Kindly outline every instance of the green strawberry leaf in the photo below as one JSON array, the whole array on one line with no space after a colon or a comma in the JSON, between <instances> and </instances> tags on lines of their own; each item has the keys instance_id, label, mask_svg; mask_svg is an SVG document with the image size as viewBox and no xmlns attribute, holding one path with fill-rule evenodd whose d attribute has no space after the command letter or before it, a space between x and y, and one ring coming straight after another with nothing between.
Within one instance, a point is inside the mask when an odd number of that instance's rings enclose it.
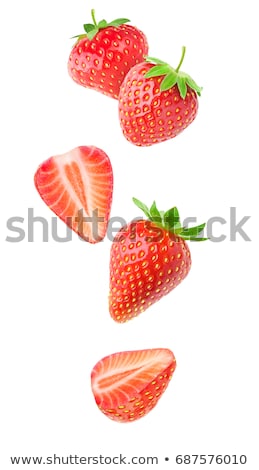
<instances>
[{"instance_id":1,"label":"green strawberry leaf","mask_svg":"<svg viewBox=\"0 0 259 470\"><path fill-rule=\"evenodd\" d=\"M98 23L97 27L98 25L98 29L105 29L103 28L107 27L107 22L106 20L102 20Z\"/></svg>"},{"instance_id":2,"label":"green strawberry leaf","mask_svg":"<svg viewBox=\"0 0 259 470\"><path fill-rule=\"evenodd\" d=\"M184 228L181 233L181 235L191 236L195 236L195 238L198 234L204 230L206 224L204 223L200 225L195 227L188 228Z\"/></svg>"},{"instance_id":3,"label":"green strawberry leaf","mask_svg":"<svg viewBox=\"0 0 259 470\"><path fill-rule=\"evenodd\" d=\"M148 219L151 219L150 213L148 207L143 203L137 199L133 197L133 201L138 208L142 210Z\"/></svg>"},{"instance_id":4,"label":"green strawberry leaf","mask_svg":"<svg viewBox=\"0 0 259 470\"><path fill-rule=\"evenodd\" d=\"M163 80L160 85L161 92L166 91L177 85L182 99L185 99L187 92L187 86L196 92L199 97L201 94L202 88L198 86L196 82L187 74L183 72L180 72L180 68L184 59L186 49L184 46L182 49L182 55L180 61L178 65L175 69L165 62L155 58L149 56L145 58L146 62L150 63L155 64L154 67L150 68L144 76L146 78L150 78L158 76L166 76Z\"/></svg>"},{"instance_id":5,"label":"green strawberry leaf","mask_svg":"<svg viewBox=\"0 0 259 470\"><path fill-rule=\"evenodd\" d=\"M77 42L84 38L88 37L87 36L86 34L80 34L82 35L77 35L70 38L71 39L77 39L78 41Z\"/></svg>"},{"instance_id":6,"label":"green strawberry leaf","mask_svg":"<svg viewBox=\"0 0 259 470\"><path fill-rule=\"evenodd\" d=\"M197 92L198 96L201 96L202 87L199 87L195 81L188 75L186 74L182 74L186 76L185 77L186 82L189 86L189 87Z\"/></svg>"},{"instance_id":7,"label":"green strawberry leaf","mask_svg":"<svg viewBox=\"0 0 259 470\"><path fill-rule=\"evenodd\" d=\"M190 240L193 241L197 241L197 242L209 240L209 238L201 237L196 237L192 238L191 236Z\"/></svg>"},{"instance_id":8,"label":"green strawberry leaf","mask_svg":"<svg viewBox=\"0 0 259 470\"><path fill-rule=\"evenodd\" d=\"M178 210L176 207L174 207L169 210L165 212L164 216L164 220L167 225L168 225L169 229L174 228L176 228L176 225L178 225L178 229L180 225L180 218Z\"/></svg>"},{"instance_id":9,"label":"green strawberry leaf","mask_svg":"<svg viewBox=\"0 0 259 470\"><path fill-rule=\"evenodd\" d=\"M92 40L97 33L98 33L98 29L96 28L92 29L91 31L89 31L87 35L89 40Z\"/></svg>"},{"instance_id":10,"label":"green strawberry leaf","mask_svg":"<svg viewBox=\"0 0 259 470\"><path fill-rule=\"evenodd\" d=\"M177 81L177 83L181 98L184 99L186 96L187 91L187 87L186 82L182 76L178 76Z\"/></svg>"},{"instance_id":11,"label":"green strawberry leaf","mask_svg":"<svg viewBox=\"0 0 259 470\"><path fill-rule=\"evenodd\" d=\"M163 80L160 86L160 90L163 91L165 91L173 87L177 82L177 75L171 72L170 72Z\"/></svg>"},{"instance_id":12,"label":"green strawberry leaf","mask_svg":"<svg viewBox=\"0 0 259 470\"><path fill-rule=\"evenodd\" d=\"M160 64L162 65L157 65L153 67L147 72L145 73L144 77L146 78L150 78L158 76L162 76L170 72L170 67L167 65L169 64Z\"/></svg>"},{"instance_id":13,"label":"green strawberry leaf","mask_svg":"<svg viewBox=\"0 0 259 470\"><path fill-rule=\"evenodd\" d=\"M169 66L168 65L167 63L162 61L159 59L148 56L145 57L146 62L155 64L160 65L165 65Z\"/></svg>"},{"instance_id":14,"label":"green strawberry leaf","mask_svg":"<svg viewBox=\"0 0 259 470\"><path fill-rule=\"evenodd\" d=\"M91 24L84 24L83 26L86 33L88 33L94 29L95 29L95 25Z\"/></svg>"},{"instance_id":15,"label":"green strawberry leaf","mask_svg":"<svg viewBox=\"0 0 259 470\"><path fill-rule=\"evenodd\" d=\"M114 21L108 23L108 26L113 26L117 27L123 24L130 22L130 20L125 18L119 18L115 20L112 20Z\"/></svg>"},{"instance_id":16,"label":"green strawberry leaf","mask_svg":"<svg viewBox=\"0 0 259 470\"><path fill-rule=\"evenodd\" d=\"M159 211L161 219L162 223L161 221L163 227L164 225L165 227L165 222L164 217L165 211Z\"/></svg>"},{"instance_id":17,"label":"green strawberry leaf","mask_svg":"<svg viewBox=\"0 0 259 470\"><path fill-rule=\"evenodd\" d=\"M161 224L162 223L162 219L161 215L156 206L155 200L151 207L149 212L153 221Z\"/></svg>"},{"instance_id":18,"label":"green strawberry leaf","mask_svg":"<svg viewBox=\"0 0 259 470\"><path fill-rule=\"evenodd\" d=\"M183 228L180 223L181 222L179 222L175 224L175 226L170 228L169 231L174 233L178 235L180 235L182 233L183 229Z\"/></svg>"}]
</instances>

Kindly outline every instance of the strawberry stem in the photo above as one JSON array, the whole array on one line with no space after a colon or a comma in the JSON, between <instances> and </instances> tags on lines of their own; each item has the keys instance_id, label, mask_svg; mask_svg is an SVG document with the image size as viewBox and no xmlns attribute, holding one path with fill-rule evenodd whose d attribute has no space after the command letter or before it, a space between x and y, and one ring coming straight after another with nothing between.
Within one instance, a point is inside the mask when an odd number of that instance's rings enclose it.
<instances>
[{"instance_id":1,"label":"strawberry stem","mask_svg":"<svg viewBox=\"0 0 259 470\"><path fill-rule=\"evenodd\" d=\"M73 37L73 38L77 38L78 41L86 37L91 41L99 31L106 28L110 26L117 28L121 25L129 22L131 20L124 18L118 18L114 20L109 23L108 24L106 20L102 19L98 24L95 17L95 11L93 8L91 11L91 15L93 23L94 24L87 23L83 25L86 34L82 34L74 36Z\"/></svg>"},{"instance_id":2,"label":"strawberry stem","mask_svg":"<svg viewBox=\"0 0 259 470\"><path fill-rule=\"evenodd\" d=\"M144 78L151 78L160 76L164 77L160 85L161 92L168 90L176 85L178 88L181 98L185 99L187 92L188 87L195 91L199 97L201 94L202 88L198 86L196 82L187 74L179 70L183 62L185 56L186 48L184 45L182 48L182 53L180 61L176 69L175 69L165 62L155 58L151 57L146 57L146 61L154 65L145 73Z\"/></svg>"},{"instance_id":3,"label":"strawberry stem","mask_svg":"<svg viewBox=\"0 0 259 470\"><path fill-rule=\"evenodd\" d=\"M93 9L91 9L91 15L93 22L94 26L97 27L97 24L95 16L95 10Z\"/></svg>"},{"instance_id":4,"label":"strawberry stem","mask_svg":"<svg viewBox=\"0 0 259 470\"><path fill-rule=\"evenodd\" d=\"M175 70L176 72L180 72L179 71L184 59L186 51L186 47L184 45L182 48L182 55L179 63L176 69Z\"/></svg>"}]
</instances>

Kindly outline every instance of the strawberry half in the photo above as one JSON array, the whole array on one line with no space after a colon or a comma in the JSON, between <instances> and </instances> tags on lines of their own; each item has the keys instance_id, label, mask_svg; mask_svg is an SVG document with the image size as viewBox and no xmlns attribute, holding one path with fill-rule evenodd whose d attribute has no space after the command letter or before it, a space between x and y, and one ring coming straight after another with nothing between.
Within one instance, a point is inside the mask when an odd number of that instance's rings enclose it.
<instances>
[{"instance_id":1,"label":"strawberry half","mask_svg":"<svg viewBox=\"0 0 259 470\"><path fill-rule=\"evenodd\" d=\"M144 350L121 352L113 354L104 358L96 364L92 371L91 376L92 389L96 403L101 411L111 419L120 422L127 422L134 421L146 415L156 404L166 389L176 367L176 363L174 355L169 349L149 349Z\"/></svg>"},{"instance_id":2,"label":"strawberry half","mask_svg":"<svg viewBox=\"0 0 259 470\"><path fill-rule=\"evenodd\" d=\"M101 20L97 25L94 10L91 10L93 24L84 24L85 34L75 36L78 40L71 51L68 64L68 70L69 74L75 82L82 86L96 90L106 95L116 99L118 98L120 87L126 75L131 68L138 63L143 61L148 52L148 44L145 35L137 28L127 24L130 20L123 18L117 19L109 23L105 20Z\"/></svg>"},{"instance_id":3,"label":"strawberry half","mask_svg":"<svg viewBox=\"0 0 259 470\"><path fill-rule=\"evenodd\" d=\"M176 70L166 63L154 58L146 57L146 61L134 66L128 73L121 88L119 96L119 112L121 128L126 139L135 145L140 146L149 146L175 137L190 125L194 120L197 114L198 108L198 99L197 95L200 96L201 89L190 76L179 70L183 61L186 49L183 47L182 57Z\"/></svg>"},{"instance_id":4,"label":"strawberry half","mask_svg":"<svg viewBox=\"0 0 259 470\"><path fill-rule=\"evenodd\" d=\"M110 258L110 279L109 308L112 318L119 323L125 322L137 316L170 292L182 282L189 273L191 266L191 255L186 240L202 241L207 239L197 236L204 229L205 224L190 228L181 227L178 209L175 207L166 212L159 212L154 201L150 209L145 205L136 199L132 200L144 212L148 219L135 221L123 227L116 235L112 244Z\"/></svg>"},{"instance_id":5,"label":"strawberry half","mask_svg":"<svg viewBox=\"0 0 259 470\"><path fill-rule=\"evenodd\" d=\"M92 146L80 146L64 154L51 157L39 166L34 178L35 185L42 199L57 216L63 221L83 239L91 243L96 243L102 240L106 234L108 221L112 202L113 184L113 174L111 164L109 158L103 150Z\"/></svg>"}]
</instances>

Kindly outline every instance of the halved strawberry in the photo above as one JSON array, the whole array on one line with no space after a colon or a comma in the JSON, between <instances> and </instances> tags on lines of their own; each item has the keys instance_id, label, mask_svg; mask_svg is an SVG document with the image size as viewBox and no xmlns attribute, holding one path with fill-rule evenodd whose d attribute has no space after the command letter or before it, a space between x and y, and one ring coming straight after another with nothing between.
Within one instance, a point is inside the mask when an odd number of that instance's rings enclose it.
<instances>
[{"instance_id":1,"label":"halved strawberry","mask_svg":"<svg viewBox=\"0 0 259 470\"><path fill-rule=\"evenodd\" d=\"M113 187L113 175L111 163L108 157L104 151L93 146L80 146L64 154L51 157L40 165L34 177L35 186L43 200L56 215L63 221L83 239L91 243L96 243L102 240L106 234L112 199Z\"/></svg>"},{"instance_id":2,"label":"halved strawberry","mask_svg":"<svg viewBox=\"0 0 259 470\"><path fill-rule=\"evenodd\" d=\"M176 361L173 353L168 349L163 349L159 348L133 351L119 352L103 358L94 367L91 374L92 389L96 403L101 411L111 419L120 422L128 422L137 420L147 414L156 404L167 387L170 380L176 367Z\"/></svg>"}]
</instances>

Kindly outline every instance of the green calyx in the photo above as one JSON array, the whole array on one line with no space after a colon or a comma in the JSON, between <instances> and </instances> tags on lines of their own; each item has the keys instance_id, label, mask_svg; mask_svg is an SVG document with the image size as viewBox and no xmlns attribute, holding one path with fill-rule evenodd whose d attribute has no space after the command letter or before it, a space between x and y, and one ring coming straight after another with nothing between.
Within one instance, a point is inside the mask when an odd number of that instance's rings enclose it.
<instances>
[{"instance_id":1,"label":"green calyx","mask_svg":"<svg viewBox=\"0 0 259 470\"><path fill-rule=\"evenodd\" d=\"M208 239L203 237L197 237L204 229L206 224L204 223L198 226L189 228L181 226L179 213L177 208L174 207L165 212L158 210L155 202L151 205L150 209L144 204L136 198L133 198L133 201L138 208L142 210L148 219L153 222L157 226L163 229L167 230L185 240L200 241L204 241Z\"/></svg>"},{"instance_id":2,"label":"green calyx","mask_svg":"<svg viewBox=\"0 0 259 470\"><path fill-rule=\"evenodd\" d=\"M151 57L146 57L145 60L150 63L155 64L144 76L146 78L150 78L160 76L164 76L164 78L160 85L160 91L166 91L171 88L175 85L177 85L182 99L185 99L187 92L187 86L194 90L200 97L202 88L198 86L194 80L187 74L179 70L183 62L186 50L186 47L183 46L182 51L182 55L180 61L178 65L175 69L168 64L158 59Z\"/></svg>"},{"instance_id":3,"label":"green calyx","mask_svg":"<svg viewBox=\"0 0 259 470\"><path fill-rule=\"evenodd\" d=\"M84 34L73 36L73 38L77 38L79 40L83 38L87 38L90 40L92 40L99 30L104 29L110 26L112 26L117 27L121 25L129 22L131 20L124 18L119 18L108 23L105 19L104 21L104 19L97 23L95 17L95 11L93 8L91 11L91 15L93 22L92 24L88 23L83 25L85 32Z\"/></svg>"}]
</instances>

